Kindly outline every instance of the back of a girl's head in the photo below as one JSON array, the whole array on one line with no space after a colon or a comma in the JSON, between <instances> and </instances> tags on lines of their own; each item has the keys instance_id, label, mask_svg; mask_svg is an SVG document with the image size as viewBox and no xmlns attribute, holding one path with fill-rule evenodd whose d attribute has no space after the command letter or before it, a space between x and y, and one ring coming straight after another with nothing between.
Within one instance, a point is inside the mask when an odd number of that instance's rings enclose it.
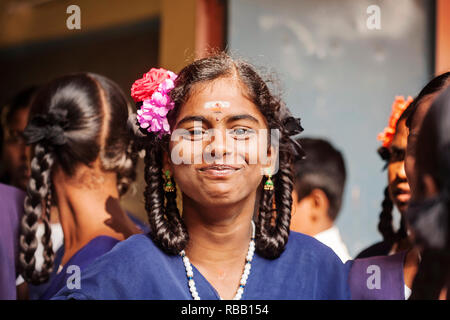
<instances>
[{"instance_id":1,"label":"back of a girl's head","mask_svg":"<svg viewBox=\"0 0 450 320\"><path fill-rule=\"evenodd\" d=\"M419 134L416 152L417 161L416 164L417 175L422 176L427 173L432 176L439 190L450 192L450 87L442 92L434 102L425 116L424 121ZM424 194L424 187L423 183L419 183L419 193Z\"/></svg>"},{"instance_id":2,"label":"back of a girl's head","mask_svg":"<svg viewBox=\"0 0 450 320\"><path fill-rule=\"evenodd\" d=\"M81 164L90 165L100 156L101 162L104 169L114 169L120 167L122 159L126 152L131 137L127 134L126 121L128 117L129 107L126 97L116 84L103 76L85 73L80 73L61 77L54 80L40 90L32 105L30 116L29 129L47 130L47 136L36 142L37 137L31 137L32 142L41 144L47 152L53 152L55 164L60 165L67 175L72 175L77 165ZM54 135L61 134L55 138L49 130L53 130ZM34 131L29 131L30 136Z\"/></svg>"},{"instance_id":3,"label":"back of a girl's head","mask_svg":"<svg viewBox=\"0 0 450 320\"><path fill-rule=\"evenodd\" d=\"M50 209L54 192L52 176L56 169L61 169L68 177L75 175L78 167L82 165L92 167L95 161L99 160L102 170L117 173L117 189L120 195L124 194L135 177L135 167L138 155L133 150L133 141L127 129L127 120L131 110L126 98L116 83L102 76L89 73L78 73L57 78L41 88L32 103L28 124L24 134L28 143L32 145L33 157L31 164L31 173L24 205L25 212L21 225L21 244L20 263L25 280L38 284L46 281L53 267L54 255L51 243L49 223ZM41 272L36 272L34 255L37 246L36 231L39 219L44 223L46 231L42 239L44 247L44 264Z\"/></svg>"},{"instance_id":4,"label":"back of a girl's head","mask_svg":"<svg viewBox=\"0 0 450 320\"><path fill-rule=\"evenodd\" d=\"M437 94L441 91L450 86L450 72L447 72L435 77L430 81L425 86L420 92L411 104L410 109L407 115L406 125L409 129L411 127L412 119L417 109L422 102L426 99L433 95Z\"/></svg>"},{"instance_id":5,"label":"back of a girl's head","mask_svg":"<svg viewBox=\"0 0 450 320\"><path fill-rule=\"evenodd\" d=\"M450 287L450 219L449 215L450 201L450 88L447 88L436 98L425 116L417 141L415 170L418 179L417 193L414 197L415 202L410 205L407 216L410 227L413 231L416 244L422 248L422 259L413 284L411 299L438 299L443 289Z\"/></svg>"}]
</instances>

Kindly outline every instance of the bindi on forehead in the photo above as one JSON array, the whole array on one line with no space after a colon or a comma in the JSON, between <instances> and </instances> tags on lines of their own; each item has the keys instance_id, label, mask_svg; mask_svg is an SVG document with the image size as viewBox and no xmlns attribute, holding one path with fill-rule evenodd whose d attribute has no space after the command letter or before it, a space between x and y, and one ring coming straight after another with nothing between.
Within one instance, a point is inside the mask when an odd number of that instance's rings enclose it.
<instances>
[{"instance_id":1,"label":"bindi on forehead","mask_svg":"<svg viewBox=\"0 0 450 320\"><path fill-rule=\"evenodd\" d=\"M212 111L216 113L220 113L225 108L229 108L230 106L230 102L228 101L207 101L206 103L205 101L204 108L211 111Z\"/></svg>"},{"instance_id":2,"label":"bindi on forehead","mask_svg":"<svg viewBox=\"0 0 450 320\"><path fill-rule=\"evenodd\" d=\"M221 117L219 116L224 108L229 108L230 106L230 102L228 101L207 101L206 103L205 101L204 108L207 110L214 112L216 115L215 119L217 122L220 121Z\"/></svg>"}]
</instances>

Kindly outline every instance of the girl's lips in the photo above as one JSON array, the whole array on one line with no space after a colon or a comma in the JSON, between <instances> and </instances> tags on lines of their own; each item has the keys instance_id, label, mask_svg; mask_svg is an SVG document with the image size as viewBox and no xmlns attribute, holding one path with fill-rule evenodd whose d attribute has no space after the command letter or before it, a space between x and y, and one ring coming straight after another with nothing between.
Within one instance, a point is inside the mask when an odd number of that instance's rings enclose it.
<instances>
[{"instance_id":1,"label":"girl's lips","mask_svg":"<svg viewBox=\"0 0 450 320\"><path fill-rule=\"evenodd\" d=\"M408 193L400 193L402 194L397 194L396 197L400 202L408 202L410 199L410 194Z\"/></svg>"},{"instance_id":2,"label":"girl's lips","mask_svg":"<svg viewBox=\"0 0 450 320\"><path fill-rule=\"evenodd\" d=\"M240 168L235 167L227 165L209 165L211 166L206 166L199 169L199 172L205 175L215 177L221 177L230 175L240 170Z\"/></svg>"},{"instance_id":3,"label":"girl's lips","mask_svg":"<svg viewBox=\"0 0 450 320\"><path fill-rule=\"evenodd\" d=\"M401 189L397 189L395 193L394 194L397 200L405 203L409 201L411 196L409 190Z\"/></svg>"}]
</instances>

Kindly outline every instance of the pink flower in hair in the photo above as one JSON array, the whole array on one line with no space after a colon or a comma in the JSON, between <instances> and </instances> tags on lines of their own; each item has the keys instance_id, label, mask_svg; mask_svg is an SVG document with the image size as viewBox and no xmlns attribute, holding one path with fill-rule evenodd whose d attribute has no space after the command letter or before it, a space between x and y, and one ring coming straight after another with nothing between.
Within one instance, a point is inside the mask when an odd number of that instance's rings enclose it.
<instances>
[{"instance_id":1,"label":"pink flower in hair","mask_svg":"<svg viewBox=\"0 0 450 320\"><path fill-rule=\"evenodd\" d=\"M136 102L142 101L143 103L137 115L137 119L141 128L145 129L149 132L157 133L160 138L161 138L163 134L169 134L171 133L169 124L166 116L169 111L174 108L174 104L171 100L169 94L175 85L174 82L177 76L175 73L161 68L157 69L152 68L148 73L144 74L143 78L136 80L131 89L131 95Z\"/></svg>"},{"instance_id":2,"label":"pink flower in hair","mask_svg":"<svg viewBox=\"0 0 450 320\"><path fill-rule=\"evenodd\" d=\"M169 124L167 118L167 114L173 107L173 103L169 103L163 104L163 101L167 101L169 99L159 94L154 94L151 99L145 100L141 108L138 112L137 119L139 123L141 128L146 129L150 132L158 133L159 138L164 134L169 134L171 133ZM154 96L160 97L161 100L155 99L154 100ZM157 100L160 103L156 103Z\"/></svg>"}]
</instances>

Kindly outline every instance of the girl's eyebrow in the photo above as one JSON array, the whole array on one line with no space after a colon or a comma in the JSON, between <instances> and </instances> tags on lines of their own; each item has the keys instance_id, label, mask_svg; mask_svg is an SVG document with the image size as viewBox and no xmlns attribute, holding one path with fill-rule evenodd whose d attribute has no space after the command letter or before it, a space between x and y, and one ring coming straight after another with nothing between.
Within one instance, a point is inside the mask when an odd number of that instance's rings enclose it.
<instances>
[{"instance_id":1,"label":"girl's eyebrow","mask_svg":"<svg viewBox=\"0 0 450 320\"><path fill-rule=\"evenodd\" d=\"M259 121L254 117L248 114L243 114L239 115L235 115L231 116L227 119L227 123L228 123L240 120L249 120L256 123L257 124L259 124Z\"/></svg>"},{"instance_id":2,"label":"girl's eyebrow","mask_svg":"<svg viewBox=\"0 0 450 320\"><path fill-rule=\"evenodd\" d=\"M206 125L211 126L211 122L205 117L203 116L193 115L191 116L187 116L180 120L176 125L176 127L177 127L184 123L194 121L200 121L206 123ZM248 114L242 114L240 115L236 115L228 116L226 122L228 123L240 120L249 120L258 124L260 123L256 118Z\"/></svg>"},{"instance_id":3,"label":"girl's eyebrow","mask_svg":"<svg viewBox=\"0 0 450 320\"><path fill-rule=\"evenodd\" d=\"M205 122L209 127L211 124L211 123L208 119L203 116L197 116L193 115L195 116L187 116L180 120L176 125L176 127L177 127L186 122L196 121Z\"/></svg>"}]
</instances>

